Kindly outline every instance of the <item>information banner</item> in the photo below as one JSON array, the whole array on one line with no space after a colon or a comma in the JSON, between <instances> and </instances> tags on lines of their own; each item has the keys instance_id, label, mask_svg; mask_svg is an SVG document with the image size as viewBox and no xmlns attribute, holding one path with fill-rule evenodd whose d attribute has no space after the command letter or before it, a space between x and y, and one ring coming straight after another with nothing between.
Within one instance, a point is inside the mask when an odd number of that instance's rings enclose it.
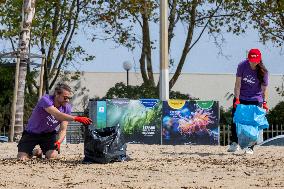
<instances>
[{"instance_id":1,"label":"information banner","mask_svg":"<svg viewBox=\"0 0 284 189\"><path fill-rule=\"evenodd\" d=\"M219 111L218 102L214 101L197 101L175 100L163 101L162 131L162 144L171 144L175 145L190 144L215 145L219 145Z\"/></svg>"},{"instance_id":2,"label":"information banner","mask_svg":"<svg viewBox=\"0 0 284 189\"><path fill-rule=\"evenodd\" d=\"M113 126L119 124L122 128L125 138L126 142L132 143L151 144L161 144L161 125L162 107L162 103L157 99L152 99L130 100L126 101L123 99L115 99L111 100L107 100L107 127Z\"/></svg>"}]
</instances>

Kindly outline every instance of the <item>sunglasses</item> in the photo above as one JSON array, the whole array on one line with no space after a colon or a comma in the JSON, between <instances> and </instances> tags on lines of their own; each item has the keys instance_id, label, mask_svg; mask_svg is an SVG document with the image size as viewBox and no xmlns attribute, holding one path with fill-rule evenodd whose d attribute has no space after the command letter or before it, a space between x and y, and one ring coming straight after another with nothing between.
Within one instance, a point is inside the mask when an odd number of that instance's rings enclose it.
<instances>
[{"instance_id":1,"label":"sunglasses","mask_svg":"<svg viewBox=\"0 0 284 189\"><path fill-rule=\"evenodd\" d=\"M64 100L68 100L66 99L70 100L73 98L68 96L63 96Z\"/></svg>"}]
</instances>

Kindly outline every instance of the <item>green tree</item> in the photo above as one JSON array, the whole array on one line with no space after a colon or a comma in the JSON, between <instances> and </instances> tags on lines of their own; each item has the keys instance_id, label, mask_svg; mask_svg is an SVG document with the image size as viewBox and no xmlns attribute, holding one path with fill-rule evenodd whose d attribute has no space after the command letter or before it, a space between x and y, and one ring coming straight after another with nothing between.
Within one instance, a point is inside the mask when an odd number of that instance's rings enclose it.
<instances>
[{"instance_id":1,"label":"green tree","mask_svg":"<svg viewBox=\"0 0 284 189\"><path fill-rule=\"evenodd\" d=\"M106 94L102 99L122 98L137 99L154 98L159 99L159 94L158 87L151 86L143 84L140 86L134 86L128 85L127 87L124 83L120 82L121 83L116 83L115 86L110 88ZM198 99L193 97L188 94L183 94L178 91L170 91L170 98L173 99L182 99L189 100L187 99L196 100Z\"/></svg>"},{"instance_id":2,"label":"green tree","mask_svg":"<svg viewBox=\"0 0 284 189\"><path fill-rule=\"evenodd\" d=\"M105 32L105 39L112 39L118 44L126 47L132 50L136 48L141 48L141 52L139 61L141 74L145 85L154 86L156 85L154 81L153 72L152 52L157 46L157 41L151 38L153 35L153 26L158 24L159 20L159 4L153 0L134 0L128 1L118 0L108 0L110 1L96 0L92 9L99 14L95 14L89 18L90 23L93 23ZM245 13L233 7L237 4L230 1L225 3L223 1L215 0L194 0L190 1L178 0L169 0L169 24L168 29L169 53L173 49L172 42L176 36L174 35L178 25L183 25L185 32L183 48L180 57L176 60L172 59L170 60L171 66L174 71L169 83L170 89L173 87L181 73L189 53L195 46L204 34L209 33L210 35L214 33L219 33L221 28L225 23L218 20L236 21L237 20L241 23L240 19L244 17ZM94 35L94 39L98 38Z\"/></svg>"},{"instance_id":3,"label":"green tree","mask_svg":"<svg viewBox=\"0 0 284 189\"><path fill-rule=\"evenodd\" d=\"M284 121L284 101L280 102L275 106L275 107L270 110L267 116L268 118L269 124L272 125L276 126L277 125L283 125Z\"/></svg>"},{"instance_id":4,"label":"green tree","mask_svg":"<svg viewBox=\"0 0 284 189\"><path fill-rule=\"evenodd\" d=\"M70 1L62 0L63 1L58 0L44 1L40 0L36 1L36 15L34 20L32 14L30 14L32 9L26 7L29 1L13 0L7 0L6 4L0 6L1 10L0 21L0 27L4 29L0 29L0 39L9 41L11 46L9 50L20 51L21 59L19 74L19 84L17 98L15 129L15 139L19 138L23 127L23 114L26 75L29 68L28 64L30 61L27 54L30 49L36 49L41 52L46 61L45 68L45 84L44 89L48 92L53 86L62 72L64 66L70 62L75 60L75 55L86 55L85 60L92 60L93 56L88 56L82 48L73 42L73 46L71 45L73 37L78 29L80 17L84 15L82 11L91 1L84 1L74 0ZM30 93L34 96L33 88L38 88L35 82L30 82L28 88ZM21 23L21 13L22 7L25 14L22 19ZM35 6L34 1L30 5Z\"/></svg>"},{"instance_id":5,"label":"green tree","mask_svg":"<svg viewBox=\"0 0 284 189\"><path fill-rule=\"evenodd\" d=\"M266 1L262 1L250 2L244 1L243 6L245 10L249 13L250 13L250 18L252 22L253 27L259 31L260 40L265 44L266 42L270 41L274 43L275 45L280 47L283 46L284 40L283 35L284 37L284 1L282 0L264 0Z\"/></svg>"},{"instance_id":6,"label":"green tree","mask_svg":"<svg viewBox=\"0 0 284 189\"><path fill-rule=\"evenodd\" d=\"M14 67L4 67L2 63L0 65L0 131L7 131L9 130L10 120L10 113L11 115L10 108L13 94L14 76Z\"/></svg>"},{"instance_id":7,"label":"green tree","mask_svg":"<svg viewBox=\"0 0 284 189\"><path fill-rule=\"evenodd\" d=\"M5 131L8 132L10 123L11 115L11 106L13 94L14 81L15 69L15 64L10 63L6 62L0 62L0 131L4 132L4 128L5 126ZM34 106L37 101L38 96L36 94L32 94L27 91L29 91L28 87L31 82L35 82L34 80L34 76L36 73L35 71L31 71L27 76L26 83L27 83L25 91L25 98L24 113L23 120L24 124L26 124Z\"/></svg>"},{"instance_id":8,"label":"green tree","mask_svg":"<svg viewBox=\"0 0 284 189\"><path fill-rule=\"evenodd\" d=\"M64 70L67 65L71 63L77 63L78 60L89 61L93 60L94 56L90 55L85 52L84 48L77 44L73 37L78 34L78 33L83 23L86 16L84 10L88 7L92 0L87 0L83 1L77 0L68 1L64 0L49 0L51 1L36 0L36 13L32 24L30 48L33 52L41 52L45 58L47 71L45 74L45 82L44 90L50 90L56 82L59 76L64 76ZM0 39L10 42L10 46L6 47L3 51L16 51L17 49L20 30L22 0L7 0L5 5L0 5L1 12L0 15L0 24L1 28L0 33ZM38 88L34 83L33 87Z\"/></svg>"}]
</instances>

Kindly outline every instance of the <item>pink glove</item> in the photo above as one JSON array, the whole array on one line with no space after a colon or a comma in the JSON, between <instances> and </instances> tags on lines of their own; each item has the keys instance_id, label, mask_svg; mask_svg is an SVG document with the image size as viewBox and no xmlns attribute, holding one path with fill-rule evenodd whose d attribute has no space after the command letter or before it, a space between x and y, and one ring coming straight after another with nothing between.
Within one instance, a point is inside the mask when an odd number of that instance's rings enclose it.
<instances>
[{"instance_id":1,"label":"pink glove","mask_svg":"<svg viewBox=\"0 0 284 189\"><path fill-rule=\"evenodd\" d=\"M240 105L240 101L239 98L236 98L235 102L233 106L235 109L239 103Z\"/></svg>"},{"instance_id":2,"label":"pink glove","mask_svg":"<svg viewBox=\"0 0 284 189\"><path fill-rule=\"evenodd\" d=\"M266 113L269 109L266 101L264 101L262 105L263 109L267 110L266 111Z\"/></svg>"},{"instance_id":3,"label":"pink glove","mask_svg":"<svg viewBox=\"0 0 284 189\"><path fill-rule=\"evenodd\" d=\"M74 116L74 121L79 122L85 125L89 125L93 122L92 121L90 118L86 117L83 117L77 116L75 118Z\"/></svg>"}]
</instances>

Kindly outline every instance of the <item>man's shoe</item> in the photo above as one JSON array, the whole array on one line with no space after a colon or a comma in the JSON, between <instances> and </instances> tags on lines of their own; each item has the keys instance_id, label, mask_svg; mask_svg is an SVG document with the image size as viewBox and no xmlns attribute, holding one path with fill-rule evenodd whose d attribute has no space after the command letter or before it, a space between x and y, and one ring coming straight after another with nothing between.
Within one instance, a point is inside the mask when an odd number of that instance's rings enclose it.
<instances>
[{"instance_id":1,"label":"man's shoe","mask_svg":"<svg viewBox=\"0 0 284 189\"><path fill-rule=\"evenodd\" d=\"M228 149L227 152L235 152L239 150L240 150L240 149L239 145L235 142L233 142Z\"/></svg>"},{"instance_id":2,"label":"man's shoe","mask_svg":"<svg viewBox=\"0 0 284 189\"><path fill-rule=\"evenodd\" d=\"M247 154L253 154L254 152L252 148L248 147L244 148L244 153Z\"/></svg>"}]
</instances>

